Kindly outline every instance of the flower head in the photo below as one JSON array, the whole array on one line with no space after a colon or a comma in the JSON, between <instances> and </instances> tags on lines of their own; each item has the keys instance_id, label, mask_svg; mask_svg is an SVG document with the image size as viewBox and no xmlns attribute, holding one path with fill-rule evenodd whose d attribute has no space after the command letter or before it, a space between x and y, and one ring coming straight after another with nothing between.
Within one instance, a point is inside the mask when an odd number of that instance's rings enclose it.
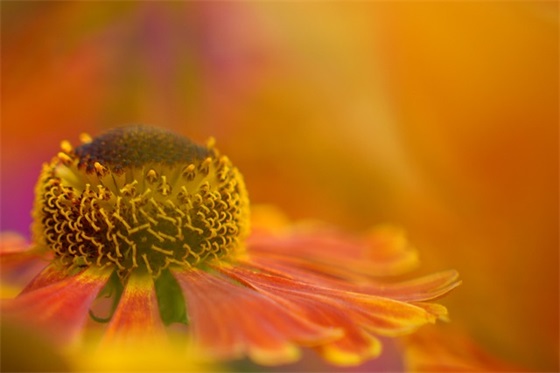
<instances>
[{"instance_id":1,"label":"flower head","mask_svg":"<svg viewBox=\"0 0 560 373\"><path fill-rule=\"evenodd\" d=\"M242 243L248 231L248 197L242 178L226 156L220 156L215 149L202 147L171 133L147 127L133 127L109 132L74 149L67 142L63 142L61 151L55 159L44 167L38 183L34 215L34 240L43 247L54 251L57 260L66 268L77 269L93 266L114 268L121 278L126 278L134 271L148 273L157 279L171 264L186 267L202 265L207 259L234 255L242 250Z\"/></svg>"},{"instance_id":2,"label":"flower head","mask_svg":"<svg viewBox=\"0 0 560 373\"><path fill-rule=\"evenodd\" d=\"M101 345L144 340L153 343L174 339L177 333L176 325L186 325L189 340L203 355L222 358L249 357L261 364L276 364L292 361L298 357L298 346L312 347L332 363L355 364L379 354L381 346L375 335L394 336L409 333L420 326L446 316L445 307L427 301L441 296L458 285L457 273L448 271L402 283L381 282L373 276L398 273L414 262L416 257L396 230L384 229L373 232L369 238L357 239L327 227L312 226L295 228L268 229L261 216L253 232L249 234L249 200L242 176L226 156L219 155L211 140L205 148L164 130L140 126L115 129L94 139L84 135L83 144L75 148L65 141L56 157L43 167L36 189L32 252L47 259L50 263L13 299L2 303L2 311L53 329L62 340L78 342L86 335L100 335ZM2 258L16 255L3 248Z\"/></svg>"}]
</instances>

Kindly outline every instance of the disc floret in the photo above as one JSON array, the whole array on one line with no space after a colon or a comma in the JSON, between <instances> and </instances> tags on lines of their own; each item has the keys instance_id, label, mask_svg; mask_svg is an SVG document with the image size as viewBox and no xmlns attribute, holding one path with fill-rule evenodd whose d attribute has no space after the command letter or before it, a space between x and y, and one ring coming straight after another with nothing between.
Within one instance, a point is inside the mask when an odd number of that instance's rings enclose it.
<instances>
[{"instance_id":1,"label":"disc floret","mask_svg":"<svg viewBox=\"0 0 560 373\"><path fill-rule=\"evenodd\" d=\"M226 156L220 155L211 142L204 147L164 130L140 126L115 129L93 139L83 135L84 143L74 149L67 141L62 142L60 153L44 166L38 182L34 212L34 236L39 245L54 252L57 260L69 269L91 266L113 266L123 278L135 270L144 270L157 277L169 266L200 266L209 260L224 259L243 250L243 240L248 232L249 202L242 176Z\"/></svg>"}]
</instances>

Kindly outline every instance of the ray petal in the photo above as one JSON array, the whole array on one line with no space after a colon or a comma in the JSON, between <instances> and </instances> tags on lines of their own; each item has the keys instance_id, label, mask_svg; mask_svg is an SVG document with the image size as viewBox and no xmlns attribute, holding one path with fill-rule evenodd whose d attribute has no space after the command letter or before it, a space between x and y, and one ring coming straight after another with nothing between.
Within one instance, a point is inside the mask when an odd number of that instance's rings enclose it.
<instances>
[{"instance_id":1,"label":"ray petal","mask_svg":"<svg viewBox=\"0 0 560 373\"><path fill-rule=\"evenodd\" d=\"M326 287L247 269L238 266L220 268L224 273L264 295L283 305L284 310L297 314L325 327L342 328L345 332L344 338L325 345L321 349L326 357L339 364L355 364L379 353L378 342L374 337L364 334L365 331L387 336L395 336L409 333L422 325L435 322L438 318L429 309L416 305L388 298Z\"/></svg>"},{"instance_id":2,"label":"ray petal","mask_svg":"<svg viewBox=\"0 0 560 373\"><path fill-rule=\"evenodd\" d=\"M380 355L382 348L381 343L377 338L362 331L352 329L346 331L345 338L314 348L321 356L330 362L337 365L346 366L359 365L367 359L374 358Z\"/></svg>"},{"instance_id":3,"label":"ray petal","mask_svg":"<svg viewBox=\"0 0 560 373\"><path fill-rule=\"evenodd\" d=\"M0 235L0 274L2 282L19 285L27 283L31 278L47 265L47 262L41 259L44 255L32 249L30 243L22 236L16 233L10 232L2 232Z\"/></svg>"},{"instance_id":4,"label":"ray petal","mask_svg":"<svg viewBox=\"0 0 560 373\"><path fill-rule=\"evenodd\" d=\"M318 265L324 270L330 270L338 274L346 274L357 273L369 276L380 276L400 274L410 270L418 264L418 258L416 250L409 245L402 230L392 226L382 226L371 229L363 238L355 238L329 227L317 225L303 227L289 231L281 235L270 233L264 230L256 231L248 241L250 252L264 253L284 257L305 259L309 265ZM352 268L351 272L346 269Z\"/></svg>"},{"instance_id":5,"label":"ray petal","mask_svg":"<svg viewBox=\"0 0 560 373\"><path fill-rule=\"evenodd\" d=\"M459 273L455 270L447 270L404 282L390 284L385 287L383 294L403 301L424 301L436 299L446 294L461 284L459 280Z\"/></svg>"},{"instance_id":6,"label":"ray petal","mask_svg":"<svg viewBox=\"0 0 560 373\"><path fill-rule=\"evenodd\" d=\"M299 354L295 344L312 345L340 337L341 333L337 328L320 326L310 320L283 308L282 304L274 301L268 297L218 274L212 274L197 270L191 270L187 272L175 272L176 277L185 294L187 300L193 336L198 344L212 355L223 357L240 357L246 353L256 362L267 365L291 362L298 358Z\"/></svg>"},{"instance_id":7,"label":"ray petal","mask_svg":"<svg viewBox=\"0 0 560 373\"><path fill-rule=\"evenodd\" d=\"M310 265L306 261L292 258L275 257L259 253L252 256L246 263L253 267L258 268L259 271L273 273L279 276L291 278L344 290L388 297L404 301L425 301L439 298L460 285L458 272L454 270L444 271L412 280L399 282L383 282L361 277L355 277L355 282L344 281L339 277L351 277L349 276L335 276L333 272L328 270L322 271L322 267L315 265Z\"/></svg>"},{"instance_id":8,"label":"ray petal","mask_svg":"<svg viewBox=\"0 0 560 373\"><path fill-rule=\"evenodd\" d=\"M103 342L108 345L126 343L130 342L135 343L140 343L147 341L161 340L165 339L165 330L161 321L159 314L154 285L151 275L133 273L126 284L125 288L119 303L113 315L105 333Z\"/></svg>"},{"instance_id":9,"label":"ray petal","mask_svg":"<svg viewBox=\"0 0 560 373\"><path fill-rule=\"evenodd\" d=\"M72 342L76 340L88 316L88 309L98 293L109 277L110 271L95 268L91 268L76 275L62 279L57 278L52 270L46 271L43 286L31 289L12 299L3 301L1 306L4 315L8 317L14 317L53 332L51 334L62 342Z\"/></svg>"},{"instance_id":10,"label":"ray petal","mask_svg":"<svg viewBox=\"0 0 560 373\"><path fill-rule=\"evenodd\" d=\"M27 251L29 247L29 244L25 238L21 235L14 232L0 232L0 255L3 255L13 253L19 253Z\"/></svg>"},{"instance_id":11,"label":"ray petal","mask_svg":"<svg viewBox=\"0 0 560 373\"><path fill-rule=\"evenodd\" d=\"M68 272L61 270L57 265L52 264L45 268L30 281L22 291L22 294L28 292L47 286L51 285L55 283L63 280L69 277Z\"/></svg>"}]
</instances>

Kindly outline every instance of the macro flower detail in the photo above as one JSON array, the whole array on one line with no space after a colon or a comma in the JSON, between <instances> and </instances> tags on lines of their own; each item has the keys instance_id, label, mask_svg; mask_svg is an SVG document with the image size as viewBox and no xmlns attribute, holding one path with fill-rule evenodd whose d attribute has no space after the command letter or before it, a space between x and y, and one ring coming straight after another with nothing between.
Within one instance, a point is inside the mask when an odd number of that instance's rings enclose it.
<instances>
[{"instance_id":1,"label":"macro flower detail","mask_svg":"<svg viewBox=\"0 0 560 373\"><path fill-rule=\"evenodd\" d=\"M118 129L74 149L66 141L62 145L63 149L54 161L44 167L37 189L34 233L36 242L53 250L59 261L68 268L79 268L84 266L115 267L120 277L126 277L134 270L147 271L156 278L171 264L190 266L204 262L207 257L220 257L242 248L241 242L248 230L248 200L242 178L226 156L219 156L215 150L198 146L187 140L166 132L145 128Z\"/></svg>"},{"instance_id":2,"label":"macro flower detail","mask_svg":"<svg viewBox=\"0 0 560 373\"><path fill-rule=\"evenodd\" d=\"M261 212L256 219L250 219L248 194L242 176L226 156L220 154L211 140L203 147L165 130L136 126L115 129L92 139L84 134L81 146L74 148L65 140L57 156L43 167L37 186L32 228L33 242L29 250L9 250L9 242L2 245L1 256L4 269L19 256L27 260L48 260L47 266L29 282L17 297L2 301L2 312L54 331L61 343L79 343L92 334L98 335L98 344L169 341L182 334L204 357L230 359L247 356L259 364L280 364L297 360L300 346L312 348L331 362L338 364L356 364L380 354L381 345L376 336L397 336L409 333L423 325L446 317L446 308L429 301L442 296L459 284L456 271L447 271L404 282L383 282L380 277L401 272L415 262L416 256L396 229L379 229L362 238L351 237L327 226L266 226L271 214ZM250 230L250 220L258 223Z\"/></svg>"}]
</instances>

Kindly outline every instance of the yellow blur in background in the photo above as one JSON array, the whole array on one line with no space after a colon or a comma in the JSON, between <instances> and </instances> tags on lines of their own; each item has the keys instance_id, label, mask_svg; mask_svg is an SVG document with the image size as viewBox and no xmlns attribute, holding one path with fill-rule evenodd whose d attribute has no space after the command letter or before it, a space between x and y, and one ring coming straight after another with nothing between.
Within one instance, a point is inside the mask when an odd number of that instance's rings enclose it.
<instances>
[{"instance_id":1,"label":"yellow blur in background","mask_svg":"<svg viewBox=\"0 0 560 373\"><path fill-rule=\"evenodd\" d=\"M318 218L358 232L378 223L388 222L404 226L420 254L422 274L455 267L460 273L464 285L445 300L453 323L467 330L474 341L494 356L530 370L558 371L558 296L558 2L512 2L122 2L2 2L2 114L1 123L2 229L28 233L34 184L42 162L50 160L64 138L76 144L82 131L94 135L112 127L133 123L151 124L169 128L201 142L213 135L221 152L228 155L244 174L253 203L274 203L293 218Z\"/></svg>"}]
</instances>

